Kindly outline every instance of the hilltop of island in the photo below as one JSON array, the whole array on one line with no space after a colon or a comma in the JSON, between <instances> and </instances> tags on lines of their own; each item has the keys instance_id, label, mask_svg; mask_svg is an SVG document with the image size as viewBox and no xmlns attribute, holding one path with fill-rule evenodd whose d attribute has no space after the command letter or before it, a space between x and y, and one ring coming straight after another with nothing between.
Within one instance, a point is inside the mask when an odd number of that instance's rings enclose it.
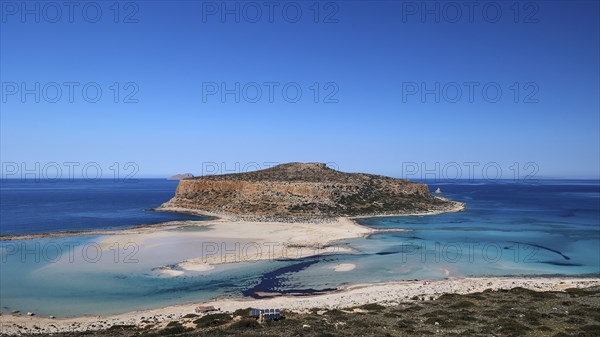
<instances>
[{"instance_id":1,"label":"hilltop of island","mask_svg":"<svg viewBox=\"0 0 600 337\"><path fill-rule=\"evenodd\" d=\"M321 163L288 163L253 172L196 177L180 180L175 197L161 206L161 209L179 209L225 215L271 218L304 217L361 217L391 215L426 214L457 211L462 210L464 204L431 195L427 185L406 180L378 175L359 173L346 173L332 169Z\"/></svg>"}]
</instances>

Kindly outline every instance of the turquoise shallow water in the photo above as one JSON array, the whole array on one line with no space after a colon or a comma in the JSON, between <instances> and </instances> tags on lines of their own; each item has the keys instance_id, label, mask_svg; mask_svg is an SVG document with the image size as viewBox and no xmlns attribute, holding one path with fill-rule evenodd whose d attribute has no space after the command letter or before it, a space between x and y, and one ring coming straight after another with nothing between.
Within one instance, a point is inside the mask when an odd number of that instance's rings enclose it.
<instances>
[{"instance_id":1,"label":"turquoise shallow water","mask_svg":"<svg viewBox=\"0 0 600 337\"><path fill-rule=\"evenodd\" d=\"M407 229L411 231L377 234L365 239L348 240L344 242L360 250L362 254L351 254L329 257L326 262L316 264L297 273L286 275L285 282L307 286L335 286L341 283L353 283L407 279L435 279L458 276L508 275L543 275L550 274L573 275L600 274L600 189L597 181L543 181L536 184L496 183L450 183L430 184L430 188L441 187L444 192L443 196L468 203L465 212L426 216L361 219L361 224L375 228L388 229ZM330 266L339 263L351 263L357 265L356 269L343 273L342 281L332 280Z\"/></svg>"},{"instance_id":2,"label":"turquoise shallow water","mask_svg":"<svg viewBox=\"0 0 600 337\"><path fill-rule=\"evenodd\" d=\"M0 310L6 312L14 309L58 316L107 314L188 302L198 302L219 296L254 296L260 291L305 292L333 288L345 284L414 279L435 279L459 276L506 275L540 275L551 274L574 275L600 274L600 184L596 181L540 181L535 184L499 183L430 183L431 190L441 186L445 197L467 202L467 210L459 213L425 216L361 219L363 225L385 229L410 229L404 232L387 232L366 238L347 240L338 243L356 248L356 253L319 256L300 260L270 261L221 265L208 272L187 274L175 277L165 277L154 268L158 265L167 265L198 256L198 242L174 242L158 250L134 251L132 247L119 247L119 251L105 247L101 257L96 256L96 244L100 238L92 236L0 242ZM336 273L332 268L341 263L354 264L356 269Z\"/></svg>"}]
</instances>

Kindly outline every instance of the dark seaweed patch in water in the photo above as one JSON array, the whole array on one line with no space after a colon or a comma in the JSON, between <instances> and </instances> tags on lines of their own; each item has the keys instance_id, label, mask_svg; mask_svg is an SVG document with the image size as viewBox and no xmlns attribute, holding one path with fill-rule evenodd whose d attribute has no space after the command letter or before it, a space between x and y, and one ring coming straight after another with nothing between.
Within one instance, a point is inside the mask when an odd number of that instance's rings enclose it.
<instances>
[{"instance_id":1,"label":"dark seaweed patch in water","mask_svg":"<svg viewBox=\"0 0 600 337\"><path fill-rule=\"evenodd\" d=\"M403 253L411 253L421 248L420 246L416 245L398 245L382 251L375 253L375 255L389 255Z\"/></svg>"},{"instance_id":2,"label":"dark seaweed patch in water","mask_svg":"<svg viewBox=\"0 0 600 337\"><path fill-rule=\"evenodd\" d=\"M374 239L390 237L393 238L401 238L408 239L421 240L425 240L422 238L417 236L404 234L402 233L382 232L377 232L379 233L374 233L367 236L367 239Z\"/></svg>"},{"instance_id":3,"label":"dark seaweed patch in water","mask_svg":"<svg viewBox=\"0 0 600 337\"><path fill-rule=\"evenodd\" d=\"M390 255L397 254L398 252L383 251L381 252L376 253L376 255L382 255L380 256Z\"/></svg>"},{"instance_id":4,"label":"dark seaweed patch in water","mask_svg":"<svg viewBox=\"0 0 600 337\"><path fill-rule=\"evenodd\" d=\"M542 263L559 266L582 266L582 264L574 263L563 262L547 261L541 261L541 263Z\"/></svg>"},{"instance_id":5,"label":"dark seaweed patch in water","mask_svg":"<svg viewBox=\"0 0 600 337\"><path fill-rule=\"evenodd\" d=\"M194 278L189 278L188 282L184 282L177 286L173 286L166 288L160 288L153 291L149 292L149 295L172 295L180 293L182 294L186 294L190 292L196 292L205 291L208 289L234 289L241 285L234 283L229 280L225 281L218 280L214 280L203 282L194 282Z\"/></svg>"},{"instance_id":6,"label":"dark seaweed patch in water","mask_svg":"<svg viewBox=\"0 0 600 337\"><path fill-rule=\"evenodd\" d=\"M424 240L423 238L416 236L409 236L393 235L396 237L401 237L409 239L420 240Z\"/></svg>"},{"instance_id":7,"label":"dark seaweed patch in water","mask_svg":"<svg viewBox=\"0 0 600 337\"><path fill-rule=\"evenodd\" d=\"M527 245L538 248L546 250L557 254L563 257L564 259L569 260L571 258L565 255L561 252L557 250L551 248L536 244L530 243L518 242L512 241L512 243Z\"/></svg>"},{"instance_id":8,"label":"dark seaweed patch in water","mask_svg":"<svg viewBox=\"0 0 600 337\"><path fill-rule=\"evenodd\" d=\"M312 259L286 266L267 273L263 274L261 281L257 285L242 292L243 295L258 299L269 297L267 296L260 295L260 293L273 293L275 292L279 294L303 294L308 295L321 292L333 291L338 289L333 288L317 289L310 288L302 289L283 289L283 283L286 279L282 276L289 273L293 273L301 271L316 263L321 261L318 259Z\"/></svg>"}]
</instances>

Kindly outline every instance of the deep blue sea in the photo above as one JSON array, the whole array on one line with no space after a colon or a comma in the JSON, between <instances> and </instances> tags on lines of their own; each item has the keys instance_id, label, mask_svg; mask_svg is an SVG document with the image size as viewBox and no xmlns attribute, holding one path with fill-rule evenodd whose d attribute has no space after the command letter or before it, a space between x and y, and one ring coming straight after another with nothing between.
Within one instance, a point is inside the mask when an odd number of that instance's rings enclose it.
<instances>
[{"instance_id":1,"label":"deep blue sea","mask_svg":"<svg viewBox=\"0 0 600 337\"><path fill-rule=\"evenodd\" d=\"M141 179L121 181L117 182L111 179L93 180L80 180L36 181L32 179L23 182L19 179L7 179L0 182L0 234L4 235L53 232L60 231L87 230L102 228L112 228L129 227L140 224L151 224L176 220L193 220L202 218L192 215L151 211L150 209L159 206L173 196L178 182L164 179Z\"/></svg>"},{"instance_id":2,"label":"deep blue sea","mask_svg":"<svg viewBox=\"0 0 600 337\"><path fill-rule=\"evenodd\" d=\"M72 242L85 246L101 240L96 236L87 236L19 241L0 241L1 272L0 311L20 310L58 316L106 314L187 302L198 302L219 296L256 296L261 292L306 292L331 289L342 285L397 280L428 279L469 276L514 275L600 275L600 182L579 180L540 180L534 183L476 181L470 182L427 182L432 192L439 187L443 190L441 196L467 203L465 212L426 216L394 217L360 219L361 224L375 228L410 230L376 234L366 238L343 240L336 244L354 247L354 252L305 258L300 260L281 260L219 265L209 272L170 277L157 276L156 266L172 264L194 256L194 243L157 241L151 244L163 244L164 249L140 249L133 264L115 263L109 250L104 262L69 261L68 255L76 249ZM73 182L51 183L1 183L1 234L42 232L127 226L186 218L191 216L147 211L174 196L176 182L163 180L141 180L137 183L115 183L111 181L96 183ZM60 245L64 259L59 261L46 257ZM342 272L332 270L338 264L354 264L356 269ZM37 259L36 251L46 253L45 259ZM188 255L183 256L170 247L178 247Z\"/></svg>"}]
</instances>

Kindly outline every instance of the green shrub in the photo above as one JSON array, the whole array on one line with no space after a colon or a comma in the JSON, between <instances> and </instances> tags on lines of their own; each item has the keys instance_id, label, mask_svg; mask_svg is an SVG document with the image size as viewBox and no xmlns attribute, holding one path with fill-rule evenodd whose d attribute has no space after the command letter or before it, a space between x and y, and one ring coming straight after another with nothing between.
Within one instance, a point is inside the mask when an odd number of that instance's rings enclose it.
<instances>
[{"instance_id":1,"label":"green shrub","mask_svg":"<svg viewBox=\"0 0 600 337\"><path fill-rule=\"evenodd\" d=\"M448 294L443 294L437 298L439 299L437 300L452 302L459 300L464 297L458 294L446 293Z\"/></svg>"},{"instance_id":2,"label":"green shrub","mask_svg":"<svg viewBox=\"0 0 600 337\"><path fill-rule=\"evenodd\" d=\"M248 317L250 312L253 309L249 307L248 308L242 309L238 309L233 312L233 316L237 316Z\"/></svg>"},{"instance_id":3,"label":"green shrub","mask_svg":"<svg viewBox=\"0 0 600 337\"><path fill-rule=\"evenodd\" d=\"M232 319L231 315L224 313L220 313L218 314L210 314L202 317L193 321L199 328L218 326L225 324L232 320Z\"/></svg>"},{"instance_id":4,"label":"green shrub","mask_svg":"<svg viewBox=\"0 0 600 337\"><path fill-rule=\"evenodd\" d=\"M176 321L172 321L168 323L167 326L167 327L182 326L181 323L180 323Z\"/></svg>"},{"instance_id":5,"label":"green shrub","mask_svg":"<svg viewBox=\"0 0 600 337\"><path fill-rule=\"evenodd\" d=\"M359 307L360 309L367 310L379 311L385 309L385 306L375 303L369 303L371 304L366 304Z\"/></svg>"},{"instance_id":6,"label":"green shrub","mask_svg":"<svg viewBox=\"0 0 600 337\"><path fill-rule=\"evenodd\" d=\"M581 326L580 330L585 333L589 334L591 336L600 336L600 325L586 325L582 327Z\"/></svg>"},{"instance_id":7,"label":"green shrub","mask_svg":"<svg viewBox=\"0 0 600 337\"><path fill-rule=\"evenodd\" d=\"M168 335L175 335L183 333L187 331L189 329L187 329L178 322L174 321L167 323L167 327L159 331L158 334L159 335L163 336Z\"/></svg>"},{"instance_id":8,"label":"green shrub","mask_svg":"<svg viewBox=\"0 0 600 337\"><path fill-rule=\"evenodd\" d=\"M516 321L509 319L499 319L496 323L501 327L497 331L505 335L510 336L522 336L526 334L526 332L531 330L530 328Z\"/></svg>"},{"instance_id":9,"label":"green shrub","mask_svg":"<svg viewBox=\"0 0 600 337\"><path fill-rule=\"evenodd\" d=\"M595 294L595 292L582 289L578 288L567 288L569 289L565 289L565 292L569 294L573 297L583 296L587 296Z\"/></svg>"},{"instance_id":10,"label":"green shrub","mask_svg":"<svg viewBox=\"0 0 600 337\"><path fill-rule=\"evenodd\" d=\"M326 311L324 314L328 316L330 316L338 318L346 316L346 313L338 309L334 309L332 310Z\"/></svg>"},{"instance_id":11,"label":"green shrub","mask_svg":"<svg viewBox=\"0 0 600 337\"><path fill-rule=\"evenodd\" d=\"M254 328L258 327L261 325L254 319L250 318L246 318L238 321L234 323L230 326L230 329L235 330L251 329Z\"/></svg>"},{"instance_id":12,"label":"green shrub","mask_svg":"<svg viewBox=\"0 0 600 337\"><path fill-rule=\"evenodd\" d=\"M450 308L457 309L461 309L474 307L475 305L473 302L465 300L461 300L463 301L460 301L450 305Z\"/></svg>"},{"instance_id":13,"label":"green shrub","mask_svg":"<svg viewBox=\"0 0 600 337\"><path fill-rule=\"evenodd\" d=\"M128 329L132 329L137 327L134 325L122 325L116 324L118 325L113 325L107 330L115 330Z\"/></svg>"}]
</instances>

